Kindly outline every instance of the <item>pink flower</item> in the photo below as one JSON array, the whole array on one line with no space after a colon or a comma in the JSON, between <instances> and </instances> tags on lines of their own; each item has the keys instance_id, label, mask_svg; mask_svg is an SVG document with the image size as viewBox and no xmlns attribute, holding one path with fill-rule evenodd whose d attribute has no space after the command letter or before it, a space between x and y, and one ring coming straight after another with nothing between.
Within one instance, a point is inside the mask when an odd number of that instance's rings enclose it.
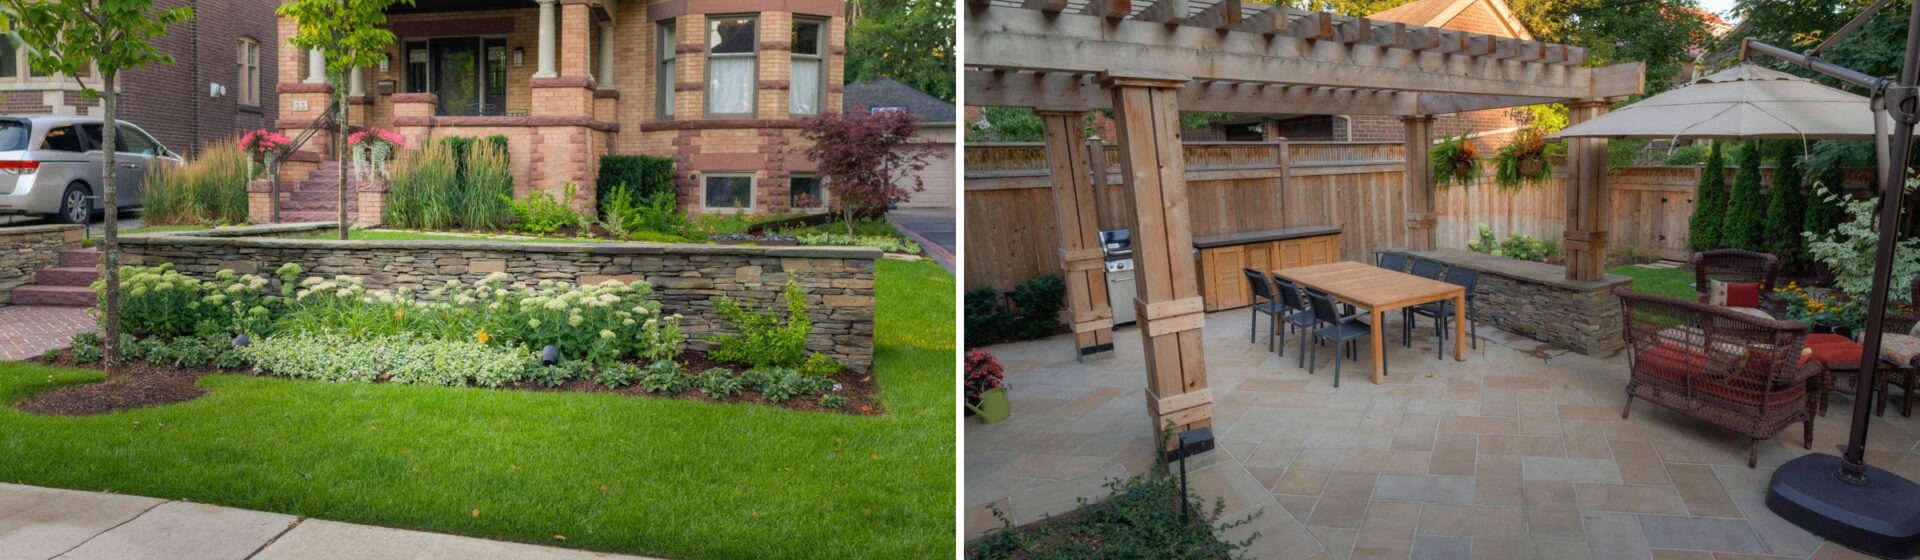
<instances>
[{"instance_id":1,"label":"pink flower","mask_svg":"<svg viewBox=\"0 0 1920 560\"><path fill-rule=\"evenodd\" d=\"M404 148L406 144L403 137L390 130L374 127L350 135L348 140L350 145L358 145L364 143L382 142L392 145L397 148Z\"/></svg>"},{"instance_id":2,"label":"pink flower","mask_svg":"<svg viewBox=\"0 0 1920 560\"><path fill-rule=\"evenodd\" d=\"M254 154L263 154L273 152L283 152L291 145L291 140L279 133L263 129L247 132L238 141L238 146L242 151Z\"/></svg>"}]
</instances>

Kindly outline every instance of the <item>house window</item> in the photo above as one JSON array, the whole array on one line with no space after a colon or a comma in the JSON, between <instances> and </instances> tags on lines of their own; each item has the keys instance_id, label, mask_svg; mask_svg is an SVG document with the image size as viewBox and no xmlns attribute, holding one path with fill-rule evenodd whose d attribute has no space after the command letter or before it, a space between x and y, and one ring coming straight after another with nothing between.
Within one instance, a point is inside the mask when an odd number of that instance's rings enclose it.
<instances>
[{"instance_id":1,"label":"house window","mask_svg":"<svg viewBox=\"0 0 1920 560\"><path fill-rule=\"evenodd\" d=\"M791 46L792 58L790 87L790 112L795 115L811 115L820 113L823 103L824 65L824 23L817 20L796 20L793 26Z\"/></svg>"},{"instance_id":2,"label":"house window","mask_svg":"<svg viewBox=\"0 0 1920 560\"><path fill-rule=\"evenodd\" d=\"M19 76L20 59L22 58L12 41L8 39L0 38L0 78L15 78Z\"/></svg>"},{"instance_id":3,"label":"house window","mask_svg":"<svg viewBox=\"0 0 1920 560\"><path fill-rule=\"evenodd\" d=\"M823 184L818 177L810 175L792 175L789 180L789 206L795 208L820 208L825 206L826 197Z\"/></svg>"},{"instance_id":4,"label":"house window","mask_svg":"<svg viewBox=\"0 0 1920 560\"><path fill-rule=\"evenodd\" d=\"M404 50L405 66L405 93L425 93L430 91L429 75L430 55L426 42L422 41L407 42Z\"/></svg>"},{"instance_id":5,"label":"house window","mask_svg":"<svg viewBox=\"0 0 1920 560\"><path fill-rule=\"evenodd\" d=\"M752 174L705 174L704 181L703 205L706 211L731 211L750 212L754 209L753 192L754 178Z\"/></svg>"},{"instance_id":6,"label":"house window","mask_svg":"<svg viewBox=\"0 0 1920 560\"><path fill-rule=\"evenodd\" d=\"M658 25L658 36L659 68L656 75L657 103L657 114L660 120L670 120L674 114L674 100L676 88L676 72L677 46L675 21L669 20Z\"/></svg>"},{"instance_id":7,"label":"house window","mask_svg":"<svg viewBox=\"0 0 1920 560\"><path fill-rule=\"evenodd\" d=\"M260 50L258 42L250 38L243 37L239 39L237 56L238 72L236 83L237 102L242 105L253 106L260 106L260 66L259 62Z\"/></svg>"},{"instance_id":8,"label":"house window","mask_svg":"<svg viewBox=\"0 0 1920 560\"><path fill-rule=\"evenodd\" d=\"M752 16L720 16L709 19L708 39L709 47L708 55L707 114L714 116L752 116L755 112L757 81L757 18Z\"/></svg>"}]
</instances>

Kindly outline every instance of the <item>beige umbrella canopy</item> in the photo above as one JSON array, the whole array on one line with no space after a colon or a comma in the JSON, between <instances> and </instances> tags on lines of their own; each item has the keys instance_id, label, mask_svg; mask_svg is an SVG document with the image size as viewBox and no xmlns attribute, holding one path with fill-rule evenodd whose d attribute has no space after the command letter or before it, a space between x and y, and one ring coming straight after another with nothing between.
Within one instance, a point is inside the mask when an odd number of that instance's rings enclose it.
<instances>
[{"instance_id":1,"label":"beige umbrella canopy","mask_svg":"<svg viewBox=\"0 0 1920 560\"><path fill-rule=\"evenodd\" d=\"M1550 138L1587 137L1652 139L1794 139L1873 140L1873 116L1868 98L1828 87L1804 78L1744 62L1734 67L1696 80L1685 86L1641 100L1621 109L1551 134Z\"/></svg>"}]
</instances>

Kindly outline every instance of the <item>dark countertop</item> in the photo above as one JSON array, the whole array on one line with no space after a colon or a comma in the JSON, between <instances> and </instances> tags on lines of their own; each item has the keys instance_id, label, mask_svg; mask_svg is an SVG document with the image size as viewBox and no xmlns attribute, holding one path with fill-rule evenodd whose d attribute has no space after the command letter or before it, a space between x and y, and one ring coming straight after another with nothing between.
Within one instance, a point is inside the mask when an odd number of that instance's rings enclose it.
<instances>
[{"instance_id":1,"label":"dark countertop","mask_svg":"<svg viewBox=\"0 0 1920 560\"><path fill-rule=\"evenodd\" d=\"M1193 244L1196 249L1200 249L1304 238L1338 234L1342 231L1338 228L1324 226L1300 226L1295 227L1195 238Z\"/></svg>"}]
</instances>

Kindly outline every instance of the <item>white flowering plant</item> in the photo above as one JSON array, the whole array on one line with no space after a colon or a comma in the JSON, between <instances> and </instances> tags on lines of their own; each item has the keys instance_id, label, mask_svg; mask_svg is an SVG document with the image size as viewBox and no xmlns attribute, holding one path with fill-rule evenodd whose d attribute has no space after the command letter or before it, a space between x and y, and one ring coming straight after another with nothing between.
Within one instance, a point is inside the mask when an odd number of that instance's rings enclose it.
<instances>
[{"instance_id":1,"label":"white flowering plant","mask_svg":"<svg viewBox=\"0 0 1920 560\"><path fill-rule=\"evenodd\" d=\"M189 335L209 336L242 334L259 335L269 333L275 301L266 290L268 280L254 275L241 275L229 270L221 270L212 281L203 281L177 272L171 262L152 267L122 267L120 279L122 298L121 327L125 332L143 337L171 338ZM103 292L104 281L97 281L92 285L97 294Z\"/></svg>"},{"instance_id":2,"label":"white flowering plant","mask_svg":"<svg viewBox=\"0 0 1920 560\"><path fill-rule=\"evenodd\" d=\"M1850 219L1837 225L1833 232L1801 232L1807 241L1806 248L1812 257L1828 265L1835 275L1834 287L1854 301L1865 302L1870 297L1879 236L1877 214L1878 203L1875 199L1847 200L1822 185L1817 185L1814 194L1824 200L1824 204L1842 204ZM1920 270L1920 238L1909 238L1896 242L1892 279L1894 287L1905 286ZM1889 301L1895 303L1911 303L1905 290L1895 289L1889 292ZM1905 189L1909 193L1920 184L1920 176L1908 181Z\"/></svg>"}]
</instances>

